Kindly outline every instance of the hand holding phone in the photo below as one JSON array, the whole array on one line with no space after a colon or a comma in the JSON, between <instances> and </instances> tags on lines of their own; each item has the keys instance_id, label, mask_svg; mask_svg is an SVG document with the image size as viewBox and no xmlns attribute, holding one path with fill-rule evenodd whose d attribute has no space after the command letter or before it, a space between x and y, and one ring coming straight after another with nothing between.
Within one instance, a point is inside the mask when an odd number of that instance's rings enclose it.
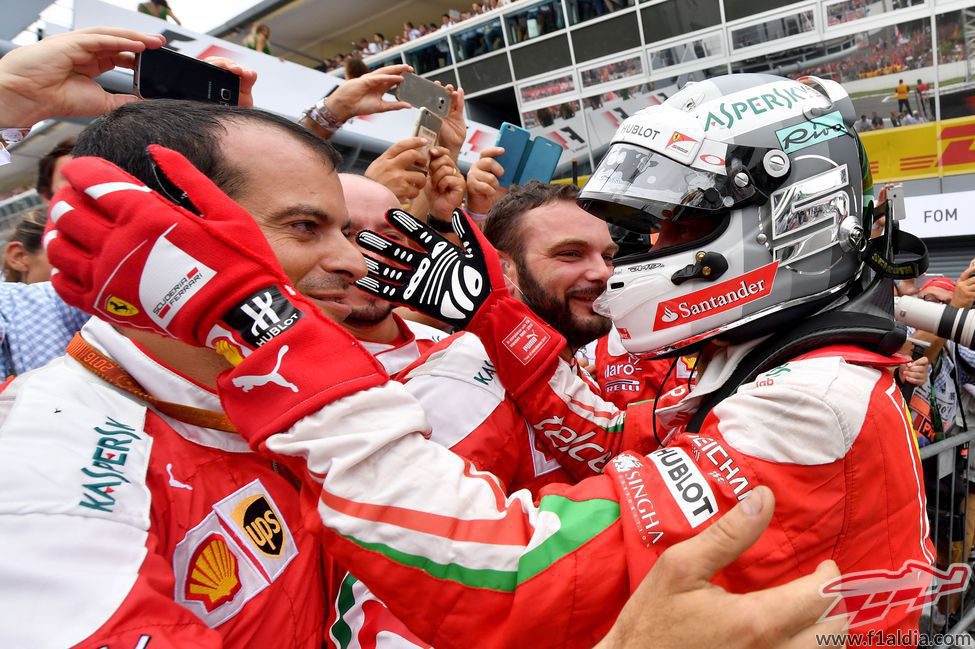
<instances>
[{"instance_id":1,"label":"hand holding phone","mask_svg":"<svg viewBox=\"0 0 975 649\"><path fill-rule=\"evenodd\" d=\"M562 147L555 142L538 135L529 145L525 153L515 183L523 185L533 180L546 184L551 181L563 151Z\"/></svg>"},{"instance_id":2,"label":"hand holding phone","mask_svg":"<svg viewBox=\"0 0 975 649\"><path fill-rule=\"evenodd\" d=\"M440 117L445 117L449 114L451 102L450 92L441 85L418 76L412 73L407 72L402 74L403 80L394 90L394 94L400 101L404 101L418 108L423 108Z\"/></svg>"},{"instance_id":3,"label":"hand holding phone","mask_svg":"<svg viewBox=\"0 0 975 649\"><path fill-rule=\"evenodd\" d=\"M415 170L426 171L429 164L429 153L430 147L435 146L438 141L440 131L443 123L442 119L425 108L421 108L419 113L414 132L414 136L423 138L427 140L428 144L423 146L420 150L424 157L426 164L422 167L414 165Z\"/></svg>"},{"instance_id":4,"label":"hand holding phone","mask_svg":"<svg viewBox=\"0 0 975 649\"><path fill-rule=\"evenodd\" d=\"M135 95L146 99L167 98L200 101L230 105L238 105L240 96L240 78L232 72L166 48L146 50L138 54L133 81Z\"/></svg>"},{"instance_id":5,"label":"hand holding phone","mask_svg":"<svg viewBox=\"0 0 975 649\"><path fill-rule=\"evenodd\" d=\"M518 126L505 122L500 127L498 138L495 145L504 148L504 153L495 159L505 171L499 179L500 187L509 188L516 180L520 167L522 158L531 138L530 132Z\"/></svg>"},{"instance_id":6,"label":"hand holding phone","mask_svg":"<svg viewBox=\"0 0 975 649\"><path fill-rule=\"evenodd\" d=\"M506 188L514 184L522 185L534 179L545 184L550 182L563 152L562 147L553 141L541 136L531 139L530 131L506 122L501 126L496 145L504 148L506 152L497 158L497 162L503 167L504 173L499 179L500 186Z\"/></svg>"}]
</instances>

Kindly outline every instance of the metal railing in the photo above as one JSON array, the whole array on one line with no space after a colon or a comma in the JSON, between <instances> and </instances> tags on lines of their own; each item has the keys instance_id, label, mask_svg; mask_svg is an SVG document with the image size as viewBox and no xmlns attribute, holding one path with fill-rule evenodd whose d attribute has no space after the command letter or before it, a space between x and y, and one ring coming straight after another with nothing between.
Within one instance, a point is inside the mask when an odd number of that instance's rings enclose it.
<instances>
[{"instance_id":1,"label":"metal railing","mask_svg":"<svg viewBox=\"0 0 975 649\"><path fill-rule=\"evenodd\" d=\"M958 433L920 449L923 465L932 542L936 545L938 567L944 569L953 563L971 563L972 544L975 533L975 496L969 486L968 457L975 435L973 430ZM975 589L970 582L965 591L944 597L925 608L920 627L921 634L929 639L938 638L938 647L973 647L963 636L968 636L968 627L975 623Z\"/></svg>"}]
</instances>

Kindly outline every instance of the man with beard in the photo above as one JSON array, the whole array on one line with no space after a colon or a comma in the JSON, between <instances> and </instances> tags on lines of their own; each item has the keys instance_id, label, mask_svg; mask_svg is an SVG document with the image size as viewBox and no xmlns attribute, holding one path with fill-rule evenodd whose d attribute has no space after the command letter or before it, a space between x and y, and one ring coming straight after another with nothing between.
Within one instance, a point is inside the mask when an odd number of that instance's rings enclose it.
<instances>
[{"instance_id":1,"label":"man with beard","mask_svg":"<svg viewBox=\"0 0 975 649\"><path fill-rule=\"evenodd\" d=\"M572 185L546 185L533 181L511 192L494 206L484 227L485 235L498 249L506 277L515 294L537 314L566 337L569 348L573 351L608 333L611 321L592 311L593 302L605 290L607 278L612 274L612 258L616 248L604 223L588 214L576 205L577 189Z\"/></svg>"},{"instance_id":2,"label":"man with beard","mask_svg":"<svg viewBox=\"0 0 975 649\"><path fill-rule=\"evenodd\" d=\"M374 355L392 376L414 362L424 352L447 335L443 332L421 323L404 320L393 312L394 305L351 286L342 301L350 310L342 324L368 351ZM342 173L339 177L344 193L353 233L357 234L365 230L372 230L404 244L406 240L401 233L387 223L384 217L387 210L400 207L400 203L393 192L383 185L364 176Z\"/></svg>"},{"instance_id":3,"label":"man with beard","mask_svg":"<svg viewBox=\"0 0 975 649\"><path fill-rule=\"evenodd\" d=\"M560 464L563 454L573 463L583 463L590 474L600 473L608 456L603 449L592 446L582 448L555 422L541 422L536 428L528 424L496 376L496 372L478 337L464 331L442 342L397 377L423 405L432 429L432 439L471 461L478 469L496 474L509 493L526 487L534 494L547 483L573 481ZM484 224L484 235L497 247L512 293L564 336L568 342L564 357L586 382L591 380L573 361L573 351L609 332L609 320L593 312L592 304L603 291L612 272L612 257L616 250L605 223L582 210L575 203L577 189L570 185L549 185L533 182L514 189L492 207ZM549 440L536 439L544 434Z\"/></svg>"},{"instance_id":4,"label":"man with beard","mask_svg":"<svg viewBox=\"0 0 975 649\"><path fill-rule=\"evenodd\" d=\"M576 206L576 187L569 185L548 185L532 182L511 192L492 207L484 224L484 233L498 249L512 293L563 335L570 344L563 357L573 363L573 351L609 332L609 320L592 312L593 301L602 293L612 272L612 257L616 249L605 223ZM508 494L527 487L535 497L545 484L574 481L559 465L559 450L571 453L579 447L559 439L566 434L554 425L551 441L535 440L539 432L527 422L501 384L479 338L469 333L459 333L429 348L423 356L396 377L419 400L432 427L430 438L472 462L477 469L497 475ZM416 637L358 579L343 571L330 577L332 598L326 636L331 646L381 646L380 637L397 636L397 646L429 646ZM352 309L342 325L390 370L411 350L407 343L394 343L404 338L405 323L391 312L392 304L353 289L343 302ZM358 176L340 174L354 232L367 229L405 245L407 239L383 217L388 209L398 207L396 197L382 185ZM589 470L601 473L602 466L594 463Z\"/></svg>"}]
</instances>

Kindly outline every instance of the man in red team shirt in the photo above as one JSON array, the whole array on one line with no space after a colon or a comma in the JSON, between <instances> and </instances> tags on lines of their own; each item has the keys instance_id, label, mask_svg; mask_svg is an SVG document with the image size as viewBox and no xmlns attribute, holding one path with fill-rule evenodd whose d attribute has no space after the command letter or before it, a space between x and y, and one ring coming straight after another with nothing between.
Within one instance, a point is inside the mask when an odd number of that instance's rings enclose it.
<instances>
[{"instance_id":1,"label":"man in red team shirt","mask_svg":"<svg viewBox=\"0 0 975 649\"><path fill-rule=\"evenodd\" d=\"M138 159L152 165L152 171L142 169L148 182L159 183L162 194L150 194L139 181L108 164L85 159L76 164L75 190L64 192L52 213L52 220L67 229L53 230L47 240L60 252L82 249L89 252L76 256L71 252L72 263L59 265L72 273L55 279L75 303L92 288L101 296L84 302L88 307L123 325L139 344L127 343L105 326L88 332L89 348L78 361L108 353L144 385L121 382L119 390L70 359L13 383L4 394L4 440L23 439L38 447L36 455L27 454L25 446L4 455L8 485L4 498L11 504L18 494L30 494L28 506L8 510L11 525L4 534L12 543L28 542L4 564L8 575L17 574L17 579L3 581L23 595L26 588L36 588L44 603L44 622L32 616L41 614L36 598L23 598L31 604L30 614L17 617L17 624L3 625L6 631L37 638L38 642L10 642L32 646L45 642L71 644L64 635L98 627L86 644L148 644L167 646L248 646L268 632L267 642L316 646L316 605L312 595L317 586L311 570L316 564L314 548L307 544L307 532L284 483L307 461L310 467L323 457L317 452L306 456L299 447L277 447L276 439L286 444L305 443L293 436L258 439L280 426L288 427L290 417L311 414L318 407L334 402L321 416L339 418L316 427L324 442L337 436L351 463L335 463L328 471L329 492L342 493L342 476L354 476L350 470L364 468L368 455L353 458L347 455L358 446L406 450L389 435L422 429L422 415L414 409L396 411L400 392L392 385L367 391L351 402L353 392L383 382L381 368L352 339L323 318L318 308L338 299L338 292L318 292L315 304L299 297L290 284L314 271L321 258L309 254L318 244L335 247L334 269L355 276L359 271L341 244L343 224L340 205L327 202L342 194L331 187L329 164L323 166L318 145L272 120L261 129L242 130L237 120L250 121L242 112L226 125L226 136L214 142L201 137L199 155L221 181L228 184L242 202L248 202L274 246L299 246L285 261L292 279L258 261L274 257L260 233L255 234L252 218L228 200L179 156L156 148L148 159L142 151L134 151ZM724 635L730 641L748 644L755 641L776 645L789 639L791 626L783 626L772 610L806 625L823 609L813 600L793 601L804 615L778 605L782 599L778 591L760 599L713 595L722 592L707 585L708 574L732 558L726 554L695 577L703 582L690 584L699 597L677 589L675 580L656 579L647 593L675 592L675 599L658 601L644 612L653 621L662 608L682 609L686 613L674 620L679 628L695 608L690 602L722 602L710 607L712 623L729 610L769 614L772 620L737 614L739 632ZM270 450L290 467L268 463L235 445L233 435L220 435L213 396L202 386L227 365L213 362L183 346L137 332L137 328L173 335L176 331L194 344L222 347L223 356L240 364L237 370L220 378L221 393L229 410L242 425L238 432L259 448ZM556 602L578 610L582 634L565 627L564 633L537 635L537 631L519 637L509 637L510 644L588 644L605 629L617 609L609 599L598 609L578 609L581 599L542 596L530 605L537 625L560 623L563 616L547 617L543 609ZM123 259L115 255L121 250L112 234L112 224L96 214L95 202L105 210L120 209L132 232L154 233L152 246L129 248ZM690 643L699 646L704 636L716 642L711 623L705 634L696 622L676 634L673 625L651 624L645 629L660 647ZM412 470L398 474L366 469L377 503L385 499ZM480 611L468 609L467 616L489 615L497 624L473 629L484 641L489 634L504 633L515 620L503 621L493 614L500 599L484 599ZM58 601L76 604L80 596L86 603L85 615L70 614L71 624L55 630L48 623ZM255 187L245 182L254 170L248 166L242 175L226 160L208 159L208 154L219 151L232 160L265 161L265 172L257 174ZM95 425L93 438L66 436L57 443L46 444L47 438L71 427L77 433L89 419ZM247 480L250 470L260 477L242 489L214 503L219 486ZM172 556L177 563L188 558L191 570L176 570L177 587L174 592L172 568L164 557L169 545L182 537ZM435 453L431 463L416 462L411 469L426 471L436 478L440 459L447 459L443 452ZM141 387L149 387L157 396L183 402L183 408L141 395L127 395ZM767 489L751 510L767 522L770 506ZM91 270L101 271L106 263L110 268L110 284L91 284ZM88 52L80 48L65 67L47 64L47 71L71 70ZM89 509L106 515L72 516L72 505L82 514L86 508L72 502L80 492ZM618 586L615 576L580 585L579 597L601 582L613 587ZM307 487L320 488L323 474L315 470L307 476ZM446 626L448 644L466 643L465 633L450 634ZM198 392L204 412L185 410ZM480 479L463 477L456 485L464 492ZM5 121L12 124L11 114L21 117L9 102L4 104ZM280 147L288 133L305 147ZM44 48L55 48L73 41L55 36ZM431 495L422 483L413 484L421 501ZM206 419L210 427L186 426L186 419ZM553 514L549 510L533 527L558 532L542 522ZM45 105L67 114L53 94ZM42 389L44 380L61 382L61 390ZM59 552L59 542L69 537L72 553ZM681 577L670 570L654 570L651 576ZM306 359L302 373L293 375L295 359ZM74 522L83 528L66 536L64 525ZM664 553L686 566L688 554ZM498 546L483 559L497 561L503 548ZM476 511L487 503L478 498L466 502ZM538 546L535 556L542 559L552 545ZM632 614L626 616L627 628L640 629ZM80 69L82 75L95 75L100 65ZM173 291L159 281L166 276L174 277ZM427 628L435 619L419 618L417 628ZM612 643L640 640L614 634ZM3 61L0 74L23 56ZM289 174L286 182L276 182L275 170ZM205 262L187 258L185 250L194 250ZM174 605L173 594L186 600L185 609ZM140 264L148 264L156 272L138 273ZM423 598L410 597L419 605L438 604ZM301 184L307 193L299 198L292 189ZM572 586L575 580L552 582L551 586ZM398 510L382 507L384 514L397 518ZM391 469L389 453L376 454ZM84 459L80 476L72 459ZM34 404L30 397L43 393L43 403ZM202 213L207 219L192 218L187 210ZM401 597L410 594L410 588L396 587ZM100 361L98 368L108 371L114 365ZM397 569L384 582L395 585ZM169 202L179 200L186 210L178 210ZM269 402L270 395L287 397L284 401ZM50 635L56 630L65 642L59 643ZM445 496L454 496L441 484L438 489ZM194 511L204 518L194 527ZM744 601L764 603L744 609ZM409 435L408 442L423 442L417 436ZM272 495L260 489L272 483ZM75 469L57 470L60 462ZM190 131L198 139L205 129ZM364 425L377 434L362 434ZM103 542L106 535L114 541L109 547ZM106 139L119 135L109 128ZM141 285L147 292L128 290ZM576 524L565 518L569 531ZM546 567L532 560L535 570ZM206 224L202 231L193 228L200 223ZM291 432L301 435L305 425ZM286 605L300 600L301 607ZM118 62L115 57L99 64ZM394 417L380 422L385 413ZM41 533L52 524L51 534ZM155 405L147 409L146 397ZM315 526L313 517L303 522ZM145 435L152 436L151 450ZM8 614L15 597L8 600ZM295 177L308 171L309 178ZM369 515L368 506L358 513ZM454 605L454 613L466 616ZM415 522L425 521L420 512ZM63 561L62 570L52 565ZM286 584L298 589L289 593ZM240 417L247 410L254 416ZM21 83L21 98L27 96ZM507 539L517 545L518 537ZM546 580L532 580L542 586ZM587 526L598 521L586 519ZM517 515L507 523L517 523ZM591 614L605 612L596 619ZM334 459L343 454L331 452Z\"/></svg>"}]
</instances>

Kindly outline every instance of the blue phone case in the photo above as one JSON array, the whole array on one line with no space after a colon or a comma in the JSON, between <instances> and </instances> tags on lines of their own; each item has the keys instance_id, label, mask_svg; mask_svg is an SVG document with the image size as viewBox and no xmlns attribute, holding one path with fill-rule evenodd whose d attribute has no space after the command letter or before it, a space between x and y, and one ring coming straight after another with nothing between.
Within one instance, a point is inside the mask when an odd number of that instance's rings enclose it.
<instances>
[{"instance_id":1,"label":"blue phone case","mask_svg":"<svg viewBox=\"0 0 975 649\"><path fill-rule=\"evenodd\" d=\"M505 121L501 126L496 145L505 148L505 153L495 159L503 168L505 173L498 179L501 187L510 187L517 177L525 151L529 144L530 136L529 131Z\"/></svg>"},{"instance_id":2,"label":"blue phone case","mask_svg":"<svg viewBox=\"0 0 975 649\"><path fill-rule=\"evenodd\" d=\"M516 184L522 185L532 180L536 180L546 184L550 182L563 152L563 148L558 143L538 135L529 145L515 180Z\"/></svg>"}]
</instances>

